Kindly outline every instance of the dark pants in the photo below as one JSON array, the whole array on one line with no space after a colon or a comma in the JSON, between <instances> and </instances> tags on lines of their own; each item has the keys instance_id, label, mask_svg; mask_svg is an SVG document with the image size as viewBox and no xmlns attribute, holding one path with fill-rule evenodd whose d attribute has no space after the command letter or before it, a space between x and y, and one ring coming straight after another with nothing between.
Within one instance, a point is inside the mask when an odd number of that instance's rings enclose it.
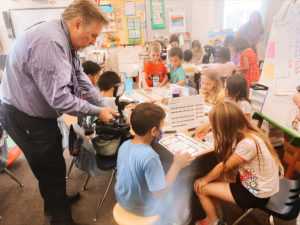
<instances>
[{"instance_id":1,"label":"dark pants","mask_svg":"<svg viewBox=\"0 0 300 225\"><path fill-rule=\"evenodd\" d=\"M52 216L51 224L69 225L73 223L70 206L67 200L66 189L66 183L65 179L66 173L66 167L62 149L62 137L56 119L46 119L35 117L31 117L12 106L2 102L0 109L0 121L4 128L10 136L20 148L23 152L28 162L30 167L38 181L41 195L44 200L44 207L49 211Z\"/></svg>"}]
</instances>

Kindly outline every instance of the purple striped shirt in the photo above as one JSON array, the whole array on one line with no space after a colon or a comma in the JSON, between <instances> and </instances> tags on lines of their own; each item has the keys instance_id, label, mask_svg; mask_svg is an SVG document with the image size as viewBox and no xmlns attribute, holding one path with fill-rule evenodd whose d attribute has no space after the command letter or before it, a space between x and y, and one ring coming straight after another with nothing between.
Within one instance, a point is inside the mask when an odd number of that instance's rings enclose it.
<instances>
[{"instance_id":1,"label":"purple striped shirt","mask_svg":"<svg viewBox=\"0 0 300 225\"><path fill-rule=\"evenodd\" d=\"M1 100L16 107L20 110L31 116L46 118L56 118L65 113L76 116L83 116L87 115L96 116L100 115L100 107L108 107L104 100L92 84L88 77L84 72L80 63L75 63L75 70L78 71L77 76L78 83L83 97L87 100L82 100L71 93L71 89L67 86L70 84L72 67L72 61L71 48L69 44L69 33L66 24L60 20L53 20L51 21L42 23L32 27L25 31L14 43L9 53L4 72L0 89L0 96Z\"/></svg>"}]
</instances>

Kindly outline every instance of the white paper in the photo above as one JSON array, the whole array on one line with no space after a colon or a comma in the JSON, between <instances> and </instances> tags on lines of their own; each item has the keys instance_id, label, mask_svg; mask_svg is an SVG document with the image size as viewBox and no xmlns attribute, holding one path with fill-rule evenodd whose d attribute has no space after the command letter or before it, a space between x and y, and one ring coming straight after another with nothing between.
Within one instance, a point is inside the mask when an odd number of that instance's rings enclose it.
<instances>
[{"instance_id":1,"label":"white paper","mask_svg":"<svg viewBox=\"0 0 300 225\"><path fill-rule=\"evenodd\" d=\"M131 1L126 2L124 3L125 7L124 5L125 11L125 16L135 16L135 2Z\"/></svg>"},{"instance_id":2,"label":"white paper","mask_svg":"<svg viewBox=\"0 0 300 225\"><path fill-rule=\"evenodd\" d=\"M196 156L207 150L213 149L213 147L212 147L201 141L202 142L197 141L194 139L182 133L177 133L175 134L161 139L159 143L166 148L172 153L174 154L179 151L183 153L187 152L191 154L192 156Z\"/></svg>"},{"instance_id":3,"label":"white paper","mask_svg":"<svg viewBox=\"0 0 300 225\"><path fill-rule=\"evenodd\" d=\"M152 7L153 19L153 23L157 25L159 24L163 24L164 20L163 22L163 15L162 0L152 0Z\"/></svg>"},{"instance_id":4,"label":"white paper","mask_svg":"<svg viewBox=\"0 0 300 225\"><path fill-rule=\"evenodd\" d=\"M171 127L175 129L187 129L195 127L201 123L201 119L203 118L205 114L205 110L204 97L203 95L196 95L194 96L182 97L174 98L170 100L169 101L169 111L168 109L171 126Z\"/></svg>"},{"instance_id":5,"label":"white paper","mask_svg":"<svg viewBox=\"0 0 300 225\"><path fill-rule=\"evenodd\" d=\"M170 26L169 24L170 33L182 33L186 32L186 25L185 14L185 10L183 9L171 9L169 13L169 20Z\"/></svg>"}]
</instances>

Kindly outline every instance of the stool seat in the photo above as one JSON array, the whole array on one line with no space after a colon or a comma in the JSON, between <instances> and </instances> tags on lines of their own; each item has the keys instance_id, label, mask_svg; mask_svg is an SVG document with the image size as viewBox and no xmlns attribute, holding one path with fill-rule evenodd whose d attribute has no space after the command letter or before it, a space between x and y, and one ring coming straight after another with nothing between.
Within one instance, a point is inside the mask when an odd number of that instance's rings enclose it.
<instances>
[{"instance_id":1,"label":"stool seat","mask_svg":"<svg viewBox=\"0 0 300 225\"><path fill-rule=\"evenodd\" d=\"M159 219L159 215L157 215L150 217L146 217L138 216L126 210L119 205L119 203L117 203L114 207L113 211L113 215L115 220L118 225L152 225Z\"/></svg>"}]
</instances>

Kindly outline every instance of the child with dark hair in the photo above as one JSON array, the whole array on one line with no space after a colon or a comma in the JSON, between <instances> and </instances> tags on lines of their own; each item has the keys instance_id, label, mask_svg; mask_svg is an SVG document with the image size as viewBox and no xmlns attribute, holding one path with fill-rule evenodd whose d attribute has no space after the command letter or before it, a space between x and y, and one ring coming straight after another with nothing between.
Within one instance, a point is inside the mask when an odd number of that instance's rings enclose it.
<instances>
[{"instance_id":1,"label":"child with dark hair","mask_svg":"<svg viewBox=\"0 0 300 225\"><path fill-rule=\"evenodd\" d=\"M192 87L196 88L196 84L194 84L194 75L196 72L196 65L192 63L191 63L193 56L193 54L191 50L188 49L183 52L183 56L184 62L183 61L182 65L186 74L186 85Z\"/></svg>"},{"instance_id":2,"label":"child with dark hair","mask_svg":"<svg viewBox=\"0 0 300 225\"><path fill-rule=\"evenodd\" d=\"M171 66L170 73L171 82L177 85L182 86L185 84L185 72L183 66L180 64L182 64L183 54L182 49L178 47L173 47L169 52L169 57ZM170 83L168 84L169 86L170 84Z\"/></svg>"},{"instance_id":3,"label":"child with dark hair","mask_svg":"<svg viewBox=\"0 0 300 225\"><path fill-rule=\"evenodd\" d=\"M168 193L181 169L189 165L193 159L189 153L183 153L177 152L174 156L173 162L167 174L165 175L159 156L151 146L151 143L156 142L163 136L162 129L166 115L163 109L157 105L150 103L141 103L133 111L131 115L131 122L132 128L135 133L135 137L131 140L124 142L118 150L117 167L118 168L115 187L115 192L116 198L121 207L134 214L140 216L152 216L163 213L166 207L162 198ZM164 225L166 221L160 223ZM164 218L161 215L160 219Z\"/></svg>"},{"instance_id":4,"label":"child with dark hair","mask_svg":"<svg viewBox=\"0 0 300 225\"><path fill-rule=\"evenodd\" d=\"M179 39L177 35L175 34L174 34L170 36L170 43L171 47L178 47L179 45Z\"/></svg>"},{"instance_id":5,"label":"child with dark hair","mask_svg":"<svg viewBox=\"0 0 300 225\"><path fill-rule=\"evenodd\" d=\"M247 81L247 89L248 91L251 84L251 83L258 82L258 81L260 77L260 71L258 63L258 58L254 51L250 48L249 44L246 39L245 39L241 37L240 38L236 38L233 44L235 52L240 54L239 63L240 65L236 67L236 72L238 73L242 73L245 77Z\"/></svg>"},{"instance_id":6,"label":"child with dark hair","mask_svg":"<svg viewBox=\"0 0 300 225\"><path fill-rule=\"evenodd\" d=\"M230 61L230 52L229 48L223 47L217 52L216 57L217 64L213 64L212 69L213 69L218 73L222 80L224 84L225 78L231 76L233 72L235 69L235 65L234 63Z\"/></svg>"},{"instance_id":7,"label":"child with dark hair","mask_svg":"<svg viewBox=\"0 0 300 225\"><path fill-rule=\"evenodd\" d=\"M201 44L199 40L193 40L192 43L192 47L193 57L192 62L196 64L201 64L203 59L204 54L203 53L201 46Z\"/></svg>"},{"instance_id":8,"label":"child with dark hair","mask_svg":"<svg viewBox=\"0 0 300 225\"><path fill-rule=\"evenodd\" d=\"M105 98L104 99L109 106L111 108L117 110L117 106L115 104L115 97L113 97L114 86L119 83L121 82L121 80L118 74L112 71L105 71L100 77L97 83L98 86L100 90L101 95Z\"/></svg>"},{"instance_id":9,"label":"child with dark hair","mask_svg":"<svg viewBox=\"0 0 300 225\"><path fill-rule=\"evenodd\" d=\"M96 86L98 80L100 75L100 70L101 70L100 66L96 63L92 61L89 60L82 63L83 70L85 74L87 74L93 85Z\"/></svg>"}]
</instances>

